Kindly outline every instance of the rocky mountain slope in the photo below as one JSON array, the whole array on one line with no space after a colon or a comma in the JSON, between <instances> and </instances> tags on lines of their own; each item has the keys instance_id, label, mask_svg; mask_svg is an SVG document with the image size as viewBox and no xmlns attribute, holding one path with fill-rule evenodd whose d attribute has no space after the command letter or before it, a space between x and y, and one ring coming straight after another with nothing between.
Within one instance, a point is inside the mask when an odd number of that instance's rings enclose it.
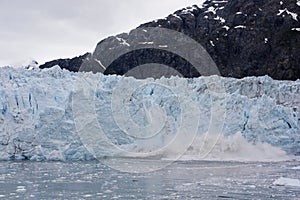
<instances>
[{"instance_id":1,"label":"rocky mountain slope","mask_svg":"<svg viewBox=\"0 0 300 200\"><path fill-rule=\"evenodd\" d=\"M257 76L268 75L275 79L284 80L295 80L300 78L300 0L237 0L219 1L207 0L201 7L195 6L177 11L164 19L153 21L142 25L138 28L156 27L160 27L178 31L183 33L189 36L201 44L210 55L215 62L222 76L240 78L248 76ZM145 41L152 41L145 35L141 38L135 35L134 29L129 34L125 33L117 36L110 37L98 43L96 50L93 54L86 54L80 57L74 58L72 62L63 59L52 61L40 66L40 68L48 68L57 64L62 68L68 69L71 71L77 71L81 70L123 75L130 69L136 66L152 62L164 64L180 70L185 77L196 77L202 75L192 70L188 62L177 55L170 54L169 52L146 49L141 49L126 53L112 63L106 66L102 60L106 55L110 55L118 51L128 48L133 42L138 43ZM174 63L180 68L174 67Z\"/></svg>"}]
</instances>

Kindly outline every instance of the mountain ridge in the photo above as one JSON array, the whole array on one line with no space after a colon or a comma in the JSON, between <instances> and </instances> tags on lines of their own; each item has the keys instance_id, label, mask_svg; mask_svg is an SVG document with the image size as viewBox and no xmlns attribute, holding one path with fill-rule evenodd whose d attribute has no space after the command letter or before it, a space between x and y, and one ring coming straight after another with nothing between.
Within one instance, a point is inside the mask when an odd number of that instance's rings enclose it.
<instances>
[{"instance_id":1,"label":"mountain ridge","mask_svg":"<svg viewBox=\"0 0 300 200\"><path fill-rule=\"evenodd\" d=\"M209 0L204 2L202 6L195 5L184 9L179 10L169 15L165 18L142 24L137 28L158 27L170 29L186 34L202 45L210 55L218 67L222 76L228 77L241 78L249 76L259 76L268 75L277 80L295 80L300 78L300 22L300 18L297 13L300 13L299 1L295 0L288 1L272 0L243 0L215 1ZM81 66L84 65L84 71L90 71L99 72L99 63L98 62L100 54L105 54L108 48L100 45L104 42L111 42L112 48L117 49L125 48L122 41L117 42L116 38L120 38L126 41L128 39L135 39L131 32L128 34L123 34L109 37L99 42L94 53L85 55L74 59L78 65L67 65L61 66L64 59L56 60L41 65L40 68L48 68L54 65L60 65L60 67L73 71L79 71ZM124 75L127 71L129 66L141 64L141 58L145 58L149 60L161 57L161 53L150 54L146 50L139 53L140 58L130 55L126 55L121 59L115 62L113 67L107 66L100 71L106 74L115 74ZM168 56L163 58L166 63L172 63L173 56ZM182 76L189 77L196 77L200 75L188 72ZM183 62L178 63L183 68L188 64Z\"/></svg>"}]
</instances>

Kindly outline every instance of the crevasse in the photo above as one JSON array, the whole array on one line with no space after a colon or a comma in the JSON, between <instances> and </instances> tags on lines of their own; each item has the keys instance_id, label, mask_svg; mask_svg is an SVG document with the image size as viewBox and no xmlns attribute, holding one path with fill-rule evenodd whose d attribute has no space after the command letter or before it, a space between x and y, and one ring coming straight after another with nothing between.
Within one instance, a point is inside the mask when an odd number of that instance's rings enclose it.
<instances>
[{"instance_id":1,"label":"crevasse","mask_svg":"<svg viewBox=\"0 0 300 200\"><path fill-rule=\"evenodd\" d=\"M140 80L116 76L105 76L101 74L83 73L72 73L56 67L46 70L28 70L5 67L0 69L0 160L25 159L37 161L52 160L94 160L93 152L89 152L82 137L76 128L74 117L74 94L78 93L81 79L94 84L89 91L93 97L94 103L93 107L98 123L94 126L100 126L110 142L114 145L124 150L124 154L118 156L128 156L132 153L146 155L166 146L170 143L180 129L183 113L182 100L197 105L199 110L198 117L188 119L186 124L197 125L196 136L184 153L183 159L243 160L272 160L285 159L290 155L300 155L300 81L276 81L267 76L261 77L250 77L242 79L224 78L214 76L191 79L184 79L176 77L169 78ZM221 81L225 89L225 120L213 123L223 123L221 133L218 137L206 134L210 126L214 126L211 122L213 97L206 83L217 79ZM115 86L133 87L142 82L132 92L130 99L119 101ZM116 115L112 106L120 109L125 108L129 123L135 124L132 130L139 131L130 134L130 127L120 124L127 121ZM206 155L200 153L205 149L208 143L213 145ZM110 152L102 151L99 155L110 156ZM162 158L173 157L164 154ZM126 88L121 87L122 91L127 92ZM151 130L157 131L151 136ZM76 115L80 114L77 108Z\"/></svg>"}]
</instances>

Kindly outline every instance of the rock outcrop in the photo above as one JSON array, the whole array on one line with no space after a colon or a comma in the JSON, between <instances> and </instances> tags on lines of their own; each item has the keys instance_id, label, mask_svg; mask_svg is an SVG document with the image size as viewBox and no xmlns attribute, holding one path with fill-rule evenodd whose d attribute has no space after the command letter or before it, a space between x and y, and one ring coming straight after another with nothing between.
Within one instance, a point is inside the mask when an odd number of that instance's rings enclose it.
<instances>
[{"instance_id":1,"label":"rock outcrop","mask_svg":"<svg viewBox=\"0 0 300 200\"><path fill-rule=\"evenodd\" d=\"M50 68L56 65L60 66L62 69L66 69L73 72L78 72L84 60L89 58L92 55L89 53L85 53L85 54L80 56L69 59L70 58L64 59L60 59L47 62L44 64L39 66L41 69Z\"/></svg>"},{"instance_id":2,"label":"rock outcrop","mask_svg":"<svg viewBox=\"0 0 300 200\"><path fill-rule=\"evenodd\" d=\"M239 0L217 1L207 0L201 7L195 6L177 11L164 19L162 19L143 24L137 28L158 27L170 29L186 34L202 45L210 55L216 64L222 76L240 78L248 76L259 76L268 75L275 79L282 80L295 80L300 78L300 16L300 0ZM107 66L102 62L101 57L108 55L129 47L133 42L137 43L145 41L152 41L146 36L142 37L136 36L134 30L127 34L121 34L117 36L107 38L99 43L94 53L90 56L85 56L83 62L85 67L80 68L85 71L103 72L105 74L116 74L123 75L133 67L153 62L174 67L177 71L179 68L185 77L196 77L202 75L194 71L187 61L174 54L169 54L169 52L152 50L147 48L136 51L129 52L123 55ZM79 57L79 61L74 64L68 60L53 61L41 66L41 68L47 68L56 64L71 71L78 71L78 64L83 60Z\"/></svg>"}]
</instances>

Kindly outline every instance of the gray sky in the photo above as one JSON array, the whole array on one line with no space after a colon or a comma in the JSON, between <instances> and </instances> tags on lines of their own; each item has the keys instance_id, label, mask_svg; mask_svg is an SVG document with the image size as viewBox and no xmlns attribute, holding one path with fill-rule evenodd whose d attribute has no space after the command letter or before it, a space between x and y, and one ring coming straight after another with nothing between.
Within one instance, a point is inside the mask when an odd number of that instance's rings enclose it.
<instances>
[{"instance_id":1,"label":"gray sky","mask_svg":"<svg viewBox=\"0 0 300 200\"><path fill-rule=\"evenodd\" d=\"M177 10L194 4L198 5L202 4L203 0L48 0L0 0L0 66L9 65L16 65L27 64L31 59L35 59L41 64L52 59L77 56L87 52L92 52L98 42L108 36L128 31L136 27L142 23L151 21L159 18L163 18Z\"/></svg>"}]
</instances>

